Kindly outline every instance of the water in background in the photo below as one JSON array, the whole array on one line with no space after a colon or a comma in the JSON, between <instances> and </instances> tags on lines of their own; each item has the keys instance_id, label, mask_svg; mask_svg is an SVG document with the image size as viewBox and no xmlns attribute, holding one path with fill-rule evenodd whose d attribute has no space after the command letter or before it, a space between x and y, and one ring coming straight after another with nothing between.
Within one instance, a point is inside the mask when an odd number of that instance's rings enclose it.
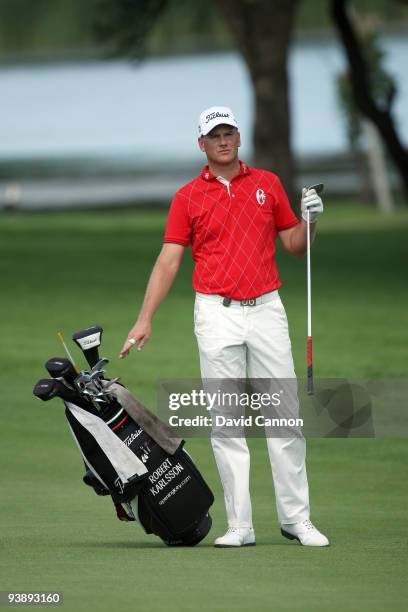
<instances>
[{"instance_id":1,"label":"water in background","mask_svg":"<svg viewBox=\"0 0 408 612\"><path fill-rule=\"evenodd\" d=\"M249 160L252 154L251 133L253 118L253 96L249 75L239 54L229 53L150 60L136 66L124 61L55 64L0 67L0 84L2 95L0 119L0 166L2 177L0 184L0 200L19 199L21 204L29 207L136 200L167 200L183 181L192 177L205 160L197 147L197 116L203 108L215 104L230 105L238 118L243 144L240 156ZM294 44L290 60L293 147L297 158L343 156L349 152L345 126L336 91L335 77L344 66L342 51L335 42ZM382 41L387 54L386 65L398 82L399 92L395 108L400 131L408 143L408 41L402 37L388 37ZM14 182L14 175L25 175L20 169L36 167L35 176ZM347 188L355 188L355 180L348 170ZM344 177L337 177L337 182L344 187Z\"/></svg>"}]
</instances>

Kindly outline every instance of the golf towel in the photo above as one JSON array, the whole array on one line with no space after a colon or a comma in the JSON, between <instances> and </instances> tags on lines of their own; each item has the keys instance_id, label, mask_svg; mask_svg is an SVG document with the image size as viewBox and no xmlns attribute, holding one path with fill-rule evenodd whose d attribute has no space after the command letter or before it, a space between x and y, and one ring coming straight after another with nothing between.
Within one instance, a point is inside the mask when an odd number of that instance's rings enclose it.
<instances>
[{"instance_id":1,"label":"golf towel","mask_svg":"<svg viewBox=\"0 0 408 612\"><path fill-rule=\"evenodd\" d=\"M116 398L120 404L134 421L163 449L170 455L174 455L183 445L184 441L172 428L161 421L157 416L152 413L136 399L133 396L127 389L118 383L109 384L109 394Z\"/></svg>"},{"instance_id":2,"label":"golf towel","mask_svg":"<svg viewBox=\"0 0 408 612\"><path fill-rule=\"evenodd\" d=\"M135 475L141 476L147 473L147 469L143 463L105 423L101 418L71 403L66 402L66 406L78 421L94 438L110 462L124 484L133 479Z\"/></svg>"}]
</instances>

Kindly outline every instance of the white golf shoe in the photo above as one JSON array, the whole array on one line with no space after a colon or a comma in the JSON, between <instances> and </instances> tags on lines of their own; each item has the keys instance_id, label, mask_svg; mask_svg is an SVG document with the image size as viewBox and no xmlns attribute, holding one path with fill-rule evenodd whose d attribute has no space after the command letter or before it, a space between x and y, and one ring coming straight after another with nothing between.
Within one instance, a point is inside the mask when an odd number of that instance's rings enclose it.
<instances>
[{"instance_id":1,"label":"white golf shoe","mask_svg":"<svg viewBox=\"0 0 408 612\"><path fill-rule=\"evenodd\" d=\"M281 534L290 540L296 539L301 544L305 546L321 547L325 546L329 546L329 541L326 536L319 532L309 519L295 524L285 524L281 525Z\"/></svg>"},{"instance_id":2,"label":"white golf shoe","mask_svg":"<svg viewBox=\"0 0 408 612\"><path fill-rule=\"evenodd\" d=\"M223 548L236 547L251 546L255 546L255 534L253 528L239 528L229 527L225 535L220 537L215 540L214 545L216 547Z\"/></svg>"}]
</instances>

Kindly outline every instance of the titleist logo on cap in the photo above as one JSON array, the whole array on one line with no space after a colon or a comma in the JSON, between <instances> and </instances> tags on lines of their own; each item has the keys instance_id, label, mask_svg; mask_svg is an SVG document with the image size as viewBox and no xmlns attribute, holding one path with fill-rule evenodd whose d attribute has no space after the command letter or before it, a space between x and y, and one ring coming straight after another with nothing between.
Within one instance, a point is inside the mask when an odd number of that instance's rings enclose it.
<instances>
[{"instance_id":1,"label":"titleist logo on cap","mask_svg":"<svg viewBox=\"0 0 408 612\"><path fill-rule=\"evenodd\" d=\"M206 116L206 123L207 123L213 119L217 118L218 117L229 117L229 114L227 113L214 112Z\"/></svg>"},{"instance_id":2,"label":"titleist logo on cap","mask_svg":"<svg viewBox=\"0 0 408 612\"><path fill-rule=\"evenodd\" d=\"M237 122L230 108L218 106L214 106L205 110L200 114L199 121L199 135L204 136L217 126L223 124L229 125L233 127L238 128Z\"/></svg>"}]
</instances>

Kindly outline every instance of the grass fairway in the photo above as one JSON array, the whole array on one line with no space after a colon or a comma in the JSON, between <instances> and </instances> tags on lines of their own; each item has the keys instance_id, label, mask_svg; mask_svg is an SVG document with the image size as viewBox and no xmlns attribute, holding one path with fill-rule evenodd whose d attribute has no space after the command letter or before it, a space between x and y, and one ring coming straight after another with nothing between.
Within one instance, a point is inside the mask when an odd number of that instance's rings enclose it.
<instances>
[{"instance_id":1,"label":"grass fairway","mask_svg":"<svg viewBox=\"0 0 408 612\"><path fill-rule=\"evenodd\" d=\"M237 550L215 550L211 541L225 529L222 495L208 440L193 439L187 445L215 493L214 528L202 545L193 549L169 549L134 526L116 521L109 499L97 497L81 483L82 465L58 402L43 404L31 397L34 382L45 375L42 364L50 357L62 353L55 334L60 329L68 336L77 329L99 322L105 329L102 355L111 358L110 373L120 377L141 400L154 409L157 378L197 377L199 370L192 324L191 262L188 252L173 290L156 316L153 337L142 353L120 362L117 358L122 342L136 316L148 275L161 244L165 215L164 211L129 211L1 216L1 333L2 409L1 590L63 590L65 611L144 609L149 611L239 610L366 611L406 610L406 528L408 443L403 439L309 440L308 464L313 520L329 537L333 546L327 549L306 549L281 538L276 518L271 477L264 440L252 440L252 491L257 547ZM408 358L407 303L407 211L386 219L361 207L327 205L313 251L315 372L317 376L381 377L406 376ZM304 375L305 331L305 263L279 252L279 266L284 285L281 292L287 309L298 375Z\"/></svg>"}]
</instances>

